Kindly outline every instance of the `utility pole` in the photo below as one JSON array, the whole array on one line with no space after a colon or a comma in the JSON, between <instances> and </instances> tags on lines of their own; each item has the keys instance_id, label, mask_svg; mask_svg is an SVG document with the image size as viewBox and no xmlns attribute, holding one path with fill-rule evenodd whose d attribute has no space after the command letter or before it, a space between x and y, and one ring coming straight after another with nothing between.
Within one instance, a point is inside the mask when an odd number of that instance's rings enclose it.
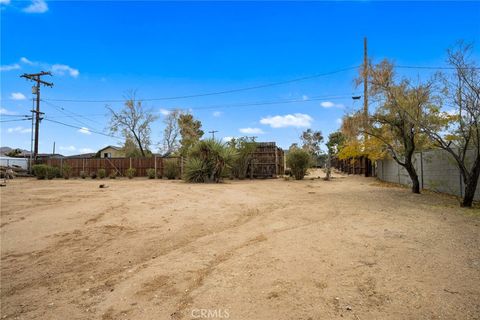
<instances>
[{"instance_id":1,"label":"utility pole","mask_svg":"<svg viewBox=\"0 0 480 320\"><path fill-rule=\"evenodd\" d=\"M368 67L369 69L368 62L368 61L367 38L368 37L364 37L364 55L363 72L364 92L363 97L364 95L364 126L368 126L369 124L369 119L368 121L369 116L368 111ZM364 157L364 166L365 170L364 174L366 178L370 175L368 170L369 160L367 157ZM366 144L368 137L366 133L364 135L364 144Z\"/></svg>"},{"instance_id":2,"label":"utility pole","mask_svg":"<svg viewBox=\"0 0 480 320\"><path fill-rule=\"evenodd\" d=\"M215 133L220 132L217 130L213 130L208 132L212 134L212 138L214 141L215 137Z\"/></svg>"},{"instance_id":3,"label":"utility pole","mask_svg":"<svg viewBox=\"0 0 480 320\"><path fill-rule=\"evenodd\" d=\"M40 110L40 84L45 86L52 87L54 83L47 82L42 80L41 77L47 75L52 76L51 72L42 71L34 74L24 74L20 76L29 80L36 82L36 85L32 87L32 93L36 95L36 109L31 111L35 114L35 138L34 151L33 158L36 159L38 154L39 134L40 115L43 114Z\"/></svg>"},{"instance_id":4,"label":"utility pole","mask_svg":"<svg viewBox=\"0 0 480 320\"><path fill-rule=\"evenodd\" d=\"M368 118L368 60L367 41L367 37L364 37L364 63L363 67L364 89L364 114L366 121Z\"/></svg>"}]
</instances>

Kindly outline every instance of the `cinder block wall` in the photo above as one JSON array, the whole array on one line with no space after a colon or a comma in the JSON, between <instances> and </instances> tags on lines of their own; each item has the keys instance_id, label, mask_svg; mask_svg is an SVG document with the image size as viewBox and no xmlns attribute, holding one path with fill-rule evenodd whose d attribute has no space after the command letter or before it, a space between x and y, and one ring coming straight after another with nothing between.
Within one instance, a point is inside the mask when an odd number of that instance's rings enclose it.
<instances>
[{"instance_id":1,"label":"cinder block wall","mask_svg":"<svg viewBox=\"0 0 480 320\"><path fill-rule=\"evenodd\" d=\"M464 182L454 158L447 152L441 149L418 152L414 154L414 163L419 179L421 188L455 195L459 196L463 196L464 192ZM394 183L411 186L412 183L406 170L392 159L377 160L377 177L381 180ZM480 180L476 190L475 200L480 200ZM473 150L467 154L467 159L473 162Z\"/></svg>"}]
</instances>

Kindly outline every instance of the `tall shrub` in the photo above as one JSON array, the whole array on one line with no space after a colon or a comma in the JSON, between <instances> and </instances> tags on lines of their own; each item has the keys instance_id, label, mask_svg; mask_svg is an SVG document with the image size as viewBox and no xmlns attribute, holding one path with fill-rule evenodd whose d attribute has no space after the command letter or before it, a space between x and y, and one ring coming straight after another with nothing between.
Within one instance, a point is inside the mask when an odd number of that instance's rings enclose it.
<instances>
[{"instance_id":1,"label":"tall shrub","mask_svg":"<svg viewBox=\"0 0 480 320\"><path fill-rule=\"evenodd\" d=\"M36 179L42 180L46 178L47 176L47 170L48 166L44 164L37 164L32 167L34 175L38 178Z\"/></svg>"},{"instance_id":2,"label":"tall shrub","mask_svg":"<svg viewBox=\"0 0 480 320\"><path fill-rule=\"evenodd\" d=\"M303 179L306 173L312 162L311 156L309 152L302 149L294 148L289 150L286 157L286 162L296 180L300 180Z\"/></svg>"},{"instance_id":3,"label":"tall shrub","mask_svg":"<svg viewBox=\"0 0 480 320\"><path fill-rule=\"evenodd\" d=\"M177 178L180 174L180 169L178 163L176 159L166 159L164 162L164 176L168 179L173 179Z\"/></svg>"}]
</instances>

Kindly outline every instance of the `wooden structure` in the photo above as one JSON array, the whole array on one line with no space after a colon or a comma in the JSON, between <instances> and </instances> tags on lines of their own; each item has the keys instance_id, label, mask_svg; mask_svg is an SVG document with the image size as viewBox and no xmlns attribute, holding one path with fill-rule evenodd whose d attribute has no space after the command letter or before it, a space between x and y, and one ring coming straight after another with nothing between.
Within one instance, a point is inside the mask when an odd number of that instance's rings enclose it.
<instances>
[{"instance_id":1,"label":"wooden structure","mask_svg":"<svg viewBox=\"0 0 480 320\"><path fill-rule=\"evenodd\" d=\"M336 158L332 159L332 167L342 172L349 174L358 174L365 175L366 177L370 176L374 176L374 168L371 160L366 157L362 156L354 158L346 159L340 159Z\"/></svg>"},{"instance_id":2,"label":"wooden structure","mask_svg":"<svg viewBox=\"0 0 480 320\"><path fill-rule=\"evenodd\" d=\"M276 146L275 142L259 142L257 147L253 154L253 158L252 163L249 168L247 176L251 178L273 178L284 174L284 151L280 148Z\"/></svg>"}]
</instances>

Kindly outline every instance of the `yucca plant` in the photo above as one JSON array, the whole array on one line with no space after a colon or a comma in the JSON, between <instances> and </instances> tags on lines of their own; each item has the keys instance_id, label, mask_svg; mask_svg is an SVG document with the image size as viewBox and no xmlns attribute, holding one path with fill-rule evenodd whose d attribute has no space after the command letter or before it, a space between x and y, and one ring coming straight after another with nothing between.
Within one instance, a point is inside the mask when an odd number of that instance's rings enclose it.
<instances>
[{"instance_id":1,"label":"yucca plant","mask_svg":"<svg viewBox=\"0 0 480 320\"><path fill-rule=\"evenodd\" d=\"M184 179L188 182L219 182L222 176L223 169L230 167L236 158L237 154L236 150L218 141L212 139L208 139L197 142L191 149L185 166L184 175Z\"/></svg>"}]
</instances>

